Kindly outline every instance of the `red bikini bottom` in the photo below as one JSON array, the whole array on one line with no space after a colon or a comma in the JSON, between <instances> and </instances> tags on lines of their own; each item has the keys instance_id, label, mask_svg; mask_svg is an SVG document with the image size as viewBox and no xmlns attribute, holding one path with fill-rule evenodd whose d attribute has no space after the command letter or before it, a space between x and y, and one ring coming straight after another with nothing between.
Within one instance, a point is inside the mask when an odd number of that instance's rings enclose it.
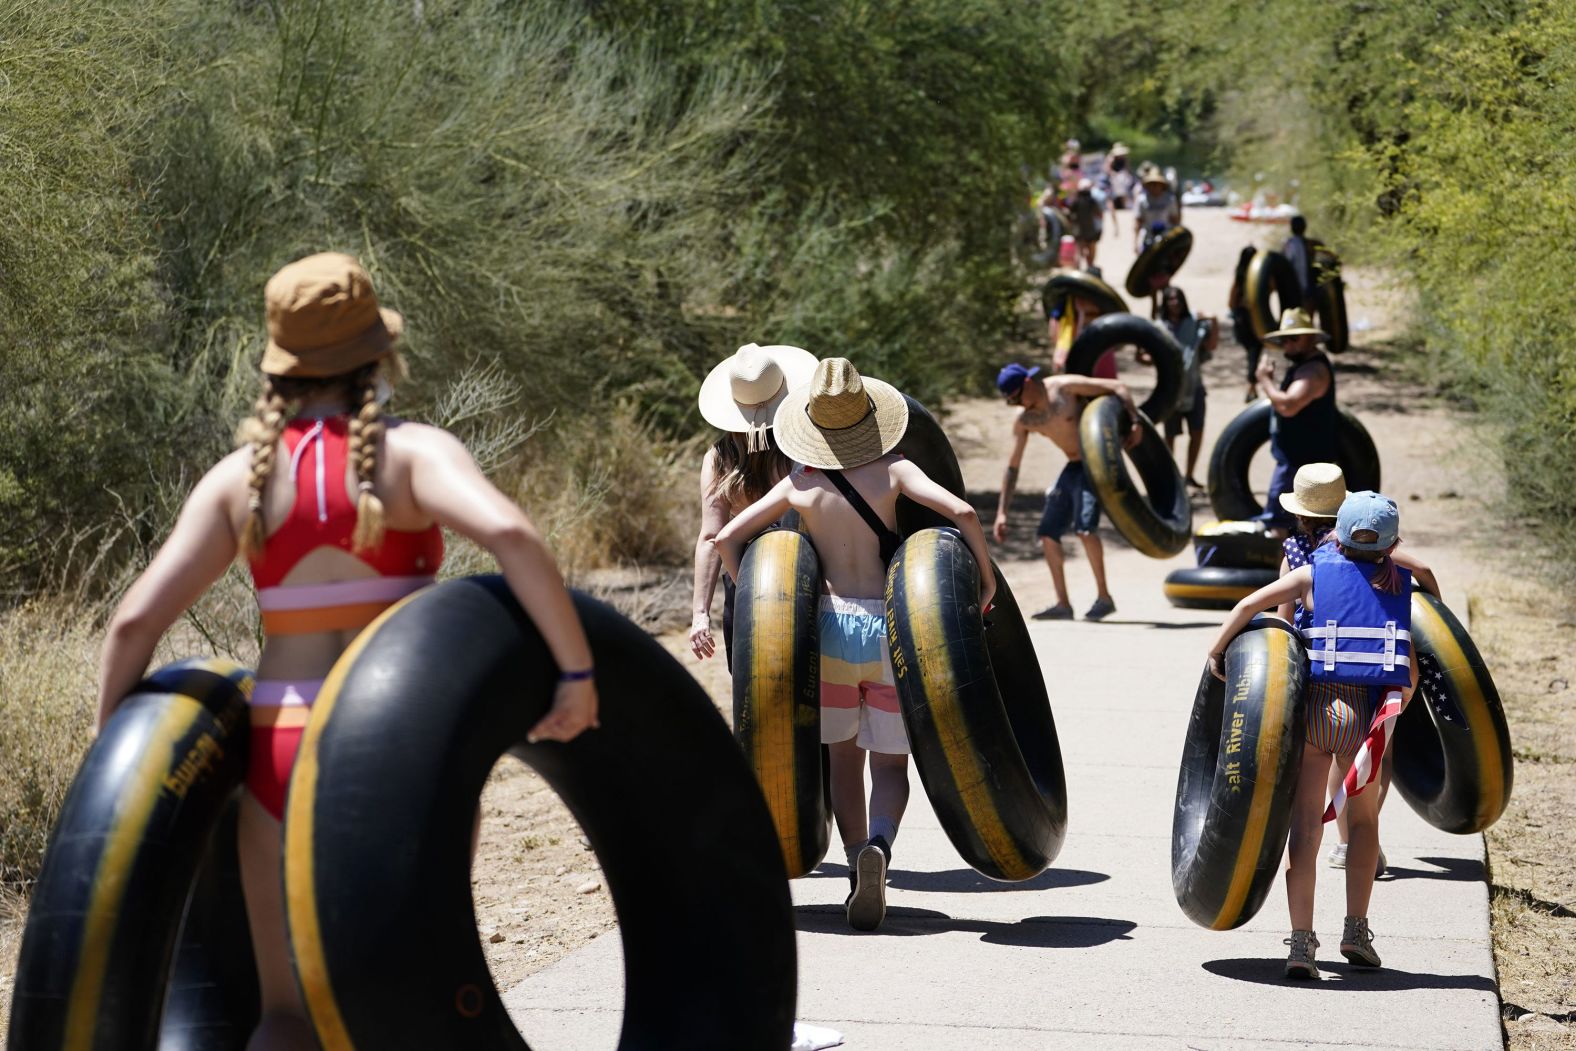
<instances>
[{"instance_id":1,"label":"red bikini bottom","mask_svg":"<svg viewBox=\"0 0 1576 1051\"><path fill-rule=\"evenodd\" d=\"M296 681L286 680L259 680L256 684L251 709L251 749L245 786L271 816L282 821L291 771L312 704L322 684L321 680Z\"/></svg>"}]
</instances>

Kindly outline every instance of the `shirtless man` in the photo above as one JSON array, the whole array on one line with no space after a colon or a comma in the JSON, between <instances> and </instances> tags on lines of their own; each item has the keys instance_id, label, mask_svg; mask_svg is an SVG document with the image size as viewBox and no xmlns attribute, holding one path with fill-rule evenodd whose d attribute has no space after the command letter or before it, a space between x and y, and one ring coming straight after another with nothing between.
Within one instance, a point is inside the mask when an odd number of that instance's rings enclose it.
<instances>
[{"instance_id":1,"label":"shirtless man","mask_svg":"<svg viewBox=\"0 0 1576 1051\"><path fill-rule=\"evenodd\" d=\"M763 498L743 511L717 534L715 544L727 573L737 581L746 542L793 508L818 555L823 576L819 623L821 654L821 739L829 749L831 803L848 859L851 888L845 907L849 924L857 930L874 930L885 916L884 885L893 842L908 798L907 744L886 640L884 595L887 567L901 539L895 532L897 499L901 494L955 522L981 570L981 610L987 609L996 587L983 532L973 507L932 481L914 463L889 453L906 430L908 409L902 394L888 384L859 375L847 358L822 360L809 385L789 392L775 412L774 429L779 449L805 467L776 484ZM865 753L869 753L872 789L867 817L864 788Z\"/></svg>"},{"instance_id":2,"label":"shirtless man","mask_svg":"<svg viewBox=\"0 0 1576 1051\"><path fill-rule=\"evenodd\" d=\"M1014 444L1003 480L993 533L997 543L1005 540L1008 508L1016 487L1021 463L1031 432L1047 437L1067 456L1069 461L1048 493L1037 532L1052 577L1057 603L1032 615L1036 619L1056 620L1073 618L1066 586L1061 539L1070 525L1081 540L1097 586L1097 599L1084 615L1086 620L1100 620L1116 610L1108 591L1103 560L1103 544L1095 531L1099 518L1099 503L1085 476L1078 439L1078 422L1086 400L1110 394L1120 398L1134 423L1126 441L1129 447L1140 439L1137 410L1126 385L1115 380L1068 375L1040 377L1041 370L1012 362L1000 370L996 384L1009 405L1021 408L1013 427Z\"/></svg>"}]
</instances>

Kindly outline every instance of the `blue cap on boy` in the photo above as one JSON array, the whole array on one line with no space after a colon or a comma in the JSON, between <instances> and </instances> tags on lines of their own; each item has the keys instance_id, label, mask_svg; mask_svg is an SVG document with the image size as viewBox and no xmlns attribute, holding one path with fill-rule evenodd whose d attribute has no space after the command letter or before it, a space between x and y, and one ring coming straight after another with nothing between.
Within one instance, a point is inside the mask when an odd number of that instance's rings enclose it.
<instances>
[{"instance_id":1,"label":"blue cap on boy","mask_svg":"<svg viewBox=\"0 0 1576 1051\"><path fill-rule=\"evenodd\" d=\"M996 380L997 389L1004 395L1010 397L1016 394L1024 385L1027 379L1040 375L1042 370L1037 366L1031 368L1015 362L1008 364L1001 369Z\"/></svg>"},{"instance_id":2,"label":"blue cap on boy","mask_svg":"<svg viewBox=\"0 0 1576 1051\"><path fill-rule=\"evenodd\" d=\"M1395 544L1399 535L1399 511L1394 501L1375 491L1365 490L1348 493L1338 511L1335 531L1338 540L1343 546L1358 550L1383 551Z\"/></svg>"}]
</instances>

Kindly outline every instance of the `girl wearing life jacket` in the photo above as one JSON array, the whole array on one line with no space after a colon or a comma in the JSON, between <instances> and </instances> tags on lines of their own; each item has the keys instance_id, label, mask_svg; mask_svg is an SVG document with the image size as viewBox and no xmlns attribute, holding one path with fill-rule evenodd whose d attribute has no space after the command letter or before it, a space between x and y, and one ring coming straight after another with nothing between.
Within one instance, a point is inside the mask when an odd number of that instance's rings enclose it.
<instances>
[{"instance_id":1,"label":"girl wearing life jacket","mask_svg":"<svg viewBox=\"0 0 1576 1051\"><path fill-rule=\"evenodd\" d=\"M108 627L101 658L98 725L102 726L143 674L161 637L239 555L246 559L256 586L264 633L251 709L252 743L239 827L243 885L260 982L262 1014L249 1048L316 1048L317 1042L296 988L286 935L281 867L281 822L291 767L313 700L330 669L358 632L396 601L432 582L444 555L440 527L447 527L492 551L516 598L543 636L561 671L553 706L531 731L532 740L568 740L598 723L590 648L549 550L532 522L487 480L460 442L441 429L384 417L381 404L402 370L394 347L404 325L399 313L379 307L367 272L349 255L317 254L285 266L264 290L269 340L262 362L263 382L255 413L239 429L240 446L197 482L165 544L119 605Z\"/></svg>"},{"instance_id":2,"label":"girl wearing life jacket","mask_svg":"<svg viewBox=\"0 0 1576 1051\"><path fill-rule=\"evenodd\" d=\"M1377 492L1349 493L1339 506L1332 538L1313 550L1311 561L1239 602L1211 646L1210 669L1223 680L1225 648L1256 614L1289 602L1300 602L1309 618L1304 634L1310 664L1307 697L1307 729L1300 772L1293 803L1286 881L1292 932L1285 974L1289 978L1318 978L1315 951L1320 945L1312 929L1317 850L1322 836L1326 785L1332 757L1343 776L1351 765L1384 696L1394 690L1408 703L1417 683L1416 661L1412 660L1410 626L1411 573L1391 556L1399 540L1399 514L1395 503ZM1351 795L1346 805L1350 840L1346 876L1347 915L1340 948L1347 961L1364 968L1381 966L1366 919L1378 854L1378 791Z\"/></svg>"},{"instance_id":3,"label":"girl wearing life jacket","mask_svg":"<svg viewBox=\"0 0 1576 1051\"><path fill-rule=\"evenodd\" d=\"M1294 477L1293 492L1279 495L1280 504L1296 519L1296 529L1283 542L1284 557L1280 569L1281 575L1311 563L1314 551L1326 541L1336 525L1336 515L1347 494L1342 468L1335 464L1316 463L1303 466ZM1398 548L1391 556L1397 565L1410 571L1419 588L1437 597L1442 597L1437 580L1429 565ZM1349 849L1349 834L1346 811L1342 810L1336 820L1338 840L1327 856L1328 866L1338 869L1346 868ZM1281 604L1277 614L1300 631L1311 626L1311 615L1296 601ZM1386 751L1380 772L1377 805L1381 810L1386 800L1393 771L1393 752ZM1375 878L1383 876L1388 863L1381 846L1376 863ZM1332 765L1329 789L1333 795L1341 781L1341 771ZM1424 653L1418 659L1425 664L1433 658ZM1424 678L1428 668L1420 667L1419 678Z\"/></svg>"}]
</instances>

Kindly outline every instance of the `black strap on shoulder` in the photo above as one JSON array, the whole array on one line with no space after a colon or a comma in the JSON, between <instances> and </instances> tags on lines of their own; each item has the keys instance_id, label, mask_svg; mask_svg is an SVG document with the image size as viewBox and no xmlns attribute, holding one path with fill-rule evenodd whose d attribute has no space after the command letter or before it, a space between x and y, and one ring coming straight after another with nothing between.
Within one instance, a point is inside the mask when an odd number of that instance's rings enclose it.
<instances>
[{"instance_id":1,"label":"black strap on shoulder","mask_svg":"<svg viewBox=\"0 0 1576 1051\"><path fill-rule=\"evenodd\" d=\"M902 541L899 535L887 527L874 510L840 470L822 469L826 476L877 536L883 565L890 565Z\"/></svg>"}]
</instances>

